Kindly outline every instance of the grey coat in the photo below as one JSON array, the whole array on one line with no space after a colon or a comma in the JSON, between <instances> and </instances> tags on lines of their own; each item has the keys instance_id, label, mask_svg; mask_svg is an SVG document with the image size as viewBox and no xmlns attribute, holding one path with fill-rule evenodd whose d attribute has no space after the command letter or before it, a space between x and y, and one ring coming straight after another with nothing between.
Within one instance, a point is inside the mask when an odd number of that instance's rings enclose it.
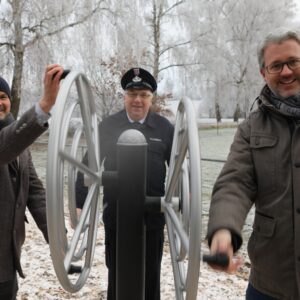
<instances>
[{"instance_id":1,"label":"grey coat","mask_svg":"<svg viewBox=\"0 0 300 300\"><path fill-rule=\"evenodd\" d=\"M253 231L248 244L248 251L251 262L250 283L261 292L279 299L300 299L300 123L291 117L282 115L261 95L259 101L259 109L253 112L249 116L238 128L227 160L215 184L213 190L208 229L208 240L210 244L214 232L220 228L227 228L232 232L234 251L238 250L242 242L241 232L247 215L252 205L255 204L255 218L253 226Z\"/></svg>"},{"instance_id":2,"label":"grey coat","mask_svg":"<svg viewBox=\"0 0 300 300\"><path fill-rule=\"evenodd\" d=\"M33 108L28 111L18 120L0 130L0 229L0 283L12 279L16 269L20 276L24 277L20 263L21 247L25 239L25 223L26 219L25 212L27 206L39 228L43 233L46 240L48 240L47 232L45 194L44 189L41 182L38 178L34 167L32 163L30 152L27 148L36 138L44 132L47 128L39 124L36 117L35 109ZM12 161L19 157L17 168Z\"/></svg>"}]
</instances>

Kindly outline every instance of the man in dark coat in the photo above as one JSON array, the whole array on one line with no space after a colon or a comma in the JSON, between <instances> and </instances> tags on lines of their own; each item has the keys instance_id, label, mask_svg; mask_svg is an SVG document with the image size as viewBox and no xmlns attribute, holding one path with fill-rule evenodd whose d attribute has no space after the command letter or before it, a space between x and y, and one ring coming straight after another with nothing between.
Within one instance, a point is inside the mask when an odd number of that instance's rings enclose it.
<instances>
[{"instance_id":1,"label":"man in dark coat","mask_svg":"<svg viewBox=\"0 0 300 300\"><path fill-rule=\"evenodd\" d=\"M7 300L16 299L18 287L16 272L22 277L24 277L20 262L22 245L25 239L25 221L27 221L25 210L27 206L37 225L48 242L46 215L45 193L42 184L37 175L31 159L30 151L26 148L39 136L48 128L47 121L49 117L49 112L55 102L59 87L59 79L63 69L58 65L51 65L46 68L44 80L44 97L33 107L25 112L16 122L10 112L11 104L11 93L8 83L0 76L0 192L1 190L0 200L0 300ZM53 80L52 75L57 73Z\"/></svg>"},{"instance_id":2,"label":"man in dark coat","mask_svg":"<svg viewBox=\"0 0 300 300\"><path fill-rule=\"evenodd\" d=\"M105 159L104 166L106 170L116 170L117 164L116 159L117 141L122 132L132 128L140 130L144 135L148 143L147 180L147 188L146 192L148 196L163 196L165 192L166 163L169 162L171 151L174 129L171 123L165 118L155 113L150 111L154 92L156 91L157 85L155 80L149 72L141 68L133 68L126 72L121 79L121 83L122 87L125 91L124 100L125 109L103 120L100 125L100 146L101 160ZM164 238L164 226L165 222L163 214L148 213L145 217L146 229L146 253L145 300L160 300L160 272ZM103 216L105 228L106 262L109 272L108 289L107 300L116 300L116 204L117 192L114 188L108 187L104 187L104 196L103 201L104 205ZM83 177L79 174L77 184L77 203L81 202L82 207L87 191L83 186Z\"/></svg>"},{"instance_id":3,"label":"man in dark coat","mask_svg":"<svg viewBox=\"0 0 300 300\"><path fill-rule=\"evenodd\" d=\"M255 216L252 233L248 243L248 251L251 264L249 283L246 293L246 300L266 299L295 300L300 300L300 165L300 64L300 32L289 29L282 28L275 30L266 37L258 49L258 58L260 70L266 84L257 99L258 109L252 112L238 128L227 160L213 188L208 227L208 239L212 253L219 252L226 252L230 258L229 266L222 270L229 272L235 271L240 264L240 260L233 259L233 253L237 251L242 243L242 228L250 208L255 204Z\"/></svg>"}]
</instances>

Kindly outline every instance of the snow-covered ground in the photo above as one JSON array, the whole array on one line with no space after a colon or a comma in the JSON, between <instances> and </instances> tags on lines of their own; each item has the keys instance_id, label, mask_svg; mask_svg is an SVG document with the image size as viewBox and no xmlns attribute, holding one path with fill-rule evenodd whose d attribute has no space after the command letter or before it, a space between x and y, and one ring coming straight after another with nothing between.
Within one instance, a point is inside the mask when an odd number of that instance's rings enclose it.
<instances>
[{"instance_id":1,"label":"snow-covered ground","mask_svg":"<svg viewBox=\"0 0 300 300\"><path fill-rule=\"evenodd\" d=\"M100 223L92 270L86 284L79 292L72 294L64 291L61 287L56 277L50 256L49 246L44 242L41 234L36 227L33 220L28 213L29 223L27 226L27 236L23 250L22 262L26 276L25 280L19 278L19 288L18 300L63 299L85 299L89 300L106 299L107 274L104 257L104 239L103 227ZM197 299L208 300L235 300L244 299L245 290L247 285L247 280L249 272L249 260L246 253L245 242L239 253L244 259L245 263L236 275L230 275L213 271L205 264L201 264L201 272L199 280L198 293ZM219 129L200 130L200 140L202 157L220 159L226 159L229 147L233 138L234 128L225 128ZM216 162L203 161L201 167L202 167L203 219L203 237L205 236L211 189L214 182L222 166L222 163ZM165 244L162 266L161 290L161 300L175 300L173 277L168 240ZM45 171L47 156L47 147L43 144L35 143L32 147L33 160L39 175L45 184ZM250 214L246 225L244 231L245 240L247 240L251 227L252 214ZM203 251L208 251L205 241L203 241ZM40 139L45 141L46 135Z\"/></svg>"}]
</instances>

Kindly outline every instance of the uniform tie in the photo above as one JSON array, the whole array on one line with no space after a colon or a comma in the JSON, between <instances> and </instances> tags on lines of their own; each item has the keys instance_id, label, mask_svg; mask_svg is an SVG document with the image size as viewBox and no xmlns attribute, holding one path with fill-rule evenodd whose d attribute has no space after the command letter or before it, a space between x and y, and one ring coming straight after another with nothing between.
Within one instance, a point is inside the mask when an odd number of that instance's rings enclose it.
<instances>
[{"instance_id":1,"label":"uniform tie","mask_svg":"<svg viewBox=\"0 0 300 300\"><path fill-rule=\"evenodd\" d=\"M139 130L143 128L145 126L139 122L133 122L132 125L133 129L135 129Z\"/></svg>"}]
</instances>

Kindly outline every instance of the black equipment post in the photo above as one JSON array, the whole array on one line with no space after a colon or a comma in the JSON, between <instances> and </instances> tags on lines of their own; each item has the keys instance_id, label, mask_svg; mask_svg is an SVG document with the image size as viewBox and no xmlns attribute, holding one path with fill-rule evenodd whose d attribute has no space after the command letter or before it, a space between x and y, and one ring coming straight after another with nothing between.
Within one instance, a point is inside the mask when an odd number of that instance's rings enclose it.
<instances>
[{"instance_id":1,"label":"black equipment post","mask_svg":"<svg viewBox=\"0 0 300 300\"><path fill-rule=\"evenodd\" d=\"M143 300L145 292L145 233L144 210L146 191L146 176L147 154L147 144L144 136L138 130L127 130L120 137L117 144L118 180L118 186L119 194L117 202L117 223L116 278L116 292L117 300Z\"/></svg>"}]
</instances>

